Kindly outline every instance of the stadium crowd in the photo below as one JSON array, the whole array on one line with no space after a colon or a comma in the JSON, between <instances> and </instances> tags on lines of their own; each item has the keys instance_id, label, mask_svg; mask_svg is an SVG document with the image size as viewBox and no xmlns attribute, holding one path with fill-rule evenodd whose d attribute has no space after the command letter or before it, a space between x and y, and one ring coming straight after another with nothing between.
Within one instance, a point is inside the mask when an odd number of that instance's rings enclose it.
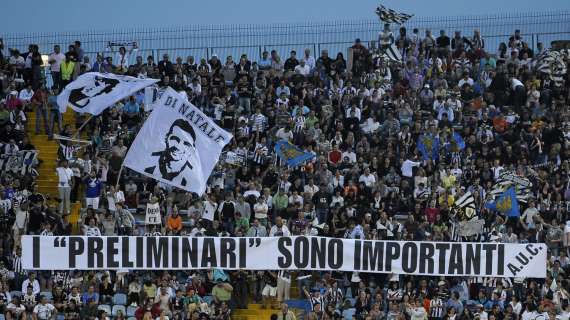
<instances>
[{"instance_id":1,"label":"stadium crowd","mask_svg":"<svg viewBox=\"0 0 570 320\"><path fill-rule=\"evenodd\" d=\"M0 79L1 83L0 124L1 154L35 149L27 137L38 133L71 137L75 129L62 123L55 99L60 89L86 71L110 72L161 79L160 87L172 86L236 137L212 174L206 194L201 198L120 168L123 158L146 116L144 91L122 102L87 122L88 146L60 140L58 175L59 198L49 199L38 191L36 174L1 171L0 202L2 235L0 245L0 314L7 319L230 319L232 311L255 301L275 310L274 319L296 319L289 306L291 287L296 287L302 299L308 302L307 319L467 320L569 320L570 179L569 75L556 82L534 69L537 53L517 30L496 52L488 52L478 30L471 36L421 33L403 28L392 32L388 24L375 42L368 46L356 39L350 55L291 51L286 60L276 51L266 52L256 61L247 56L202 58L137 56L136 48L121 47L113 56L99 55L91 62L78 41L63 50L57 45L49 55L48 73L53 86L46 88L39 46L31 45L26 53L0 47ZM77 229L68 222L73 202L81 202L80 233L87 235L273 236L314 235L342 238L523 243L547 243L548 249L547 279L517 278L432 277L405 275L339 272L190 270L183 272L155 271L51 271L29 272L22 269L20 238L23 234L66 235ZM520 217L508 217L485 207L485 200L502 172L513 171L533 182L530 200L521 204ZM456 228L462 216L453 203L468 191L473 194L477 217L484 219L484 229L476 236L463 237ZM285 139L316 156L310 161L294 168L282 165L272 148L276 141ZM426 133L439 140L437 152L426 159L419 149L418 138ZM148 208L160 208L161 220L152 225L144 225ZM396 43L403 62L394 62L382 53ZM451 138L455 132L464 138L465 148L455 148ZM26 113L36 112L36 124L26 122ZM78 117L76 130L86 118Z\"/></svg>"}]
</instances>

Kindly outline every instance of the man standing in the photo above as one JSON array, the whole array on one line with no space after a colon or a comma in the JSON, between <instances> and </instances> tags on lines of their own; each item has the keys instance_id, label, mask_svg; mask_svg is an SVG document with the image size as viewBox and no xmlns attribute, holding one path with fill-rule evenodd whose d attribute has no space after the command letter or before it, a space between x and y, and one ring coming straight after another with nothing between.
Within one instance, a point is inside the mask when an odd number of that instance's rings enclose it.
<instances>
[{"instance_id":1,"label":"man standing","mask_svg":"<svg viewBox=\"0 0 570 320\"><path fill-rule=\"evenodd\" d=\"M309 48L305 49L305 54L304 59L305 63L309 66L310 70L312 70L314 69L316 65L316 61L314 57L311 54L311 52Z\"/></svg>"},{"instance_id":2,"label":"man standing","mask_svg":"<svg viewBox=\"0 0 570 320\"><path fill-rule=\"evenodd\" d=\"M285 61L284 68L287 71L293 71L299 63L296 57L296 51L294 50L293 49L290 53L290 57Z\"/></svg>"},{"instance_id":3,"label":"man standing","mask_svg":"<svg viewBox=\"0 0 570 320\"><path fill-rule=\"evenodd\" d=\"M60 65L60 76L61 78L60 83L60 87L63 88L73 80L74 76L75 69L75 65L76 63L72 60L72 56L69 52L65 55L65 59Z\"/></svg>"},{"instance_id":4,"label":"man standing","mask_svg":"<svg viewBox=\"0 0 570 320\"><path fill-rule=\"evenodd\" d=\"M54 52L50 54L48 58L48 62L50 65L50 70L52 78L53 83L52 88L60 88L61 84L61 62L65 59L65 55L62 53L59 45L54 45Z\"/></svg>"},{"instance_id":5,"label":"man standing","mask_svg":"<svg viewBox=\"0 0 570 320\"><path fill-rule=\"evenodd\" d=\"M35 131L36 135L40 133L40 126L41 118L43 118L44 125L46 134L51 137L51 135L48 123L47 115L48 101L48 93L45 87L45 84L41 84L40 88L38 88L32 97L31 102L32 105L35 110L36 117L35 124Z\"/></svg>"},{"instance_id":6,"label":"man standing","mask_svg":"<svg viewBox=\"0 0 570 320\"><path fill-rule=\"evenodd\" d=\"M66 160L60 161L60 166L56 168L56 172L58 176L58 185L59 197L61 201L59 208L60 213L66 215L70 213L70 197L73 178L74 174L68 163ZM65 211L63 210L65 205Z\"/></svg>"},{"instance_id":7,"label":"man standing","mask_svg":"<svg viewBox=\"0 0 570 320\"><path fill-rule=\"evenodd\" d=\"M96 175L95 171L91 171L88 177L84 179L86 186L86 195L85 193L87 207L91 206L94 210L98 210L99 205L99 201L102 188L102 184Z\"/></svg>"},{"instance_id":8,"label":"man standing","mask_svg":"<svg viewBox=\"0 0 570 320\"><path fill-rule=\"evenodd\" d=\"M49 132L48 139L53 139L53 133L55 130L55 126L57 123L57 128L58 132L61 132L63 128L63 123L62 116L59 110L59 107L57 103L57 97L60 89L53 89L49 95L47 99L47 104L46 109L49 109Z\"/></svg>"},{"instance_id":9,"label":"man standing","mask_svg":"<svg viewBox=\"0 0 570 320\"><path fill-rule=\"evenodd\" d=\"M163 77L165 76L174 77L175 73L175 71L172 62L169 61L169 57L168 53L163 55L163 60L159 62L158 67L160 73Z\"/></svg>"}]
</instances>

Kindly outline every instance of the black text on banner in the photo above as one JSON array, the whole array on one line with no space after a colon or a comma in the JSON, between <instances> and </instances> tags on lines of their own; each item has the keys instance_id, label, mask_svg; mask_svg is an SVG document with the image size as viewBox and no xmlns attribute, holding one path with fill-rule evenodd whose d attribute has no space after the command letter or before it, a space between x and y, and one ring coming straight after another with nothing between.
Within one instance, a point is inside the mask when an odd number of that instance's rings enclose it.
<instances>
[{"instance_id":1,"label":"black text on banner","mask_svg":"<svg viewBox=\"0 0 570 320\"><path fill-rule=\"evenodd\" d=\"M74 236L64 237L24 236L22 241L23 247L23 265L26 270L86 270L105 269L176 270L217 268L226 269L271 270L289 269L354 271L442 276L475 276L544 278L546 274L546 245L540 244L464 243L408 241L378 241L295 236L291 237L241 238L221 237L96 237Z\"/></svg>"}]
</instances>

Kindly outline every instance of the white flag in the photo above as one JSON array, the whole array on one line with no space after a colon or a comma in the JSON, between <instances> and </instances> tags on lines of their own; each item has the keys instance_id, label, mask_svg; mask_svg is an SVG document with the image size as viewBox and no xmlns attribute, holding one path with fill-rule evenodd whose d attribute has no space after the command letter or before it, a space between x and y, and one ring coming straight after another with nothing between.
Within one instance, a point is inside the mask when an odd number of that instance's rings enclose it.
<instances>
[{"instance_id":1,"label":"white flag","mask_svg":"<svg viewBox=\"0 0 570 320\"><path fill-rule=\"evenodd\" d=\"M89 72L80 76L74 81L68 84L57 97L57 103L61 113L65 112L68 105L77 112L82 113L89 113L94 115L98 115L106 109L122 99L126 98L140 90L159 81L158 79L141 79L129 76L110 74L105 74L94 72Z\"/></svg>"},{"instance_id":2,"label":"white flag","mask_svg":"<svg viewBox=\"0 0 570 320\"><path fill-rule=\"evenodd\" d=\"M232 139L232 135L215 124L213 120L204 114L184 97L171 88L169 88L162 92L154 105L154 109L139 132L129 150L123 165L133 170L167 184L202 195L206 189L207 180L220 157L222 149Z\"/></svg>"}]
</instances>

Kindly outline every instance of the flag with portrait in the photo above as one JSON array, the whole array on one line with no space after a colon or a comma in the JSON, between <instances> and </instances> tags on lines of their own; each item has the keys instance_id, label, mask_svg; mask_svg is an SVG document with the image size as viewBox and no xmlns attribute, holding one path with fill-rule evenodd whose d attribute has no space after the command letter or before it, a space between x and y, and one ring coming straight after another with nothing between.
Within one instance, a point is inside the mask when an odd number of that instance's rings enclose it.
<instances>
[{"instance_id":1,"label":"flag with portrait","mask_svg":"<svg viewBox=\"0 0 570 320\"><path fill-rule=\"evenodd\" d=\"M76 80L68 84L57 97L57 102L60 112L64 113L69 105L75 112L84 113L88 113L94 115L99 115L105 110L119 101L132 95L138 91L159 81L158 79L140 79L135 77L106 73L89 72L79 76Z\"/></svg>"},{"instance_id":2,"label":"flag with portrait","mask_svg":"<svg viewBox=\"0 0 570 320\"><path fill-rule=\"evenodd\" d=\"M137 135L128 152L123 165L137 172L178 188L201 195L205 192L208 179L220 157L223 147L232 140L232 135L220 127L210 118L172 88L168 88L161 93L151 114L145 122Z\"/></svg>"}]
</instances>

